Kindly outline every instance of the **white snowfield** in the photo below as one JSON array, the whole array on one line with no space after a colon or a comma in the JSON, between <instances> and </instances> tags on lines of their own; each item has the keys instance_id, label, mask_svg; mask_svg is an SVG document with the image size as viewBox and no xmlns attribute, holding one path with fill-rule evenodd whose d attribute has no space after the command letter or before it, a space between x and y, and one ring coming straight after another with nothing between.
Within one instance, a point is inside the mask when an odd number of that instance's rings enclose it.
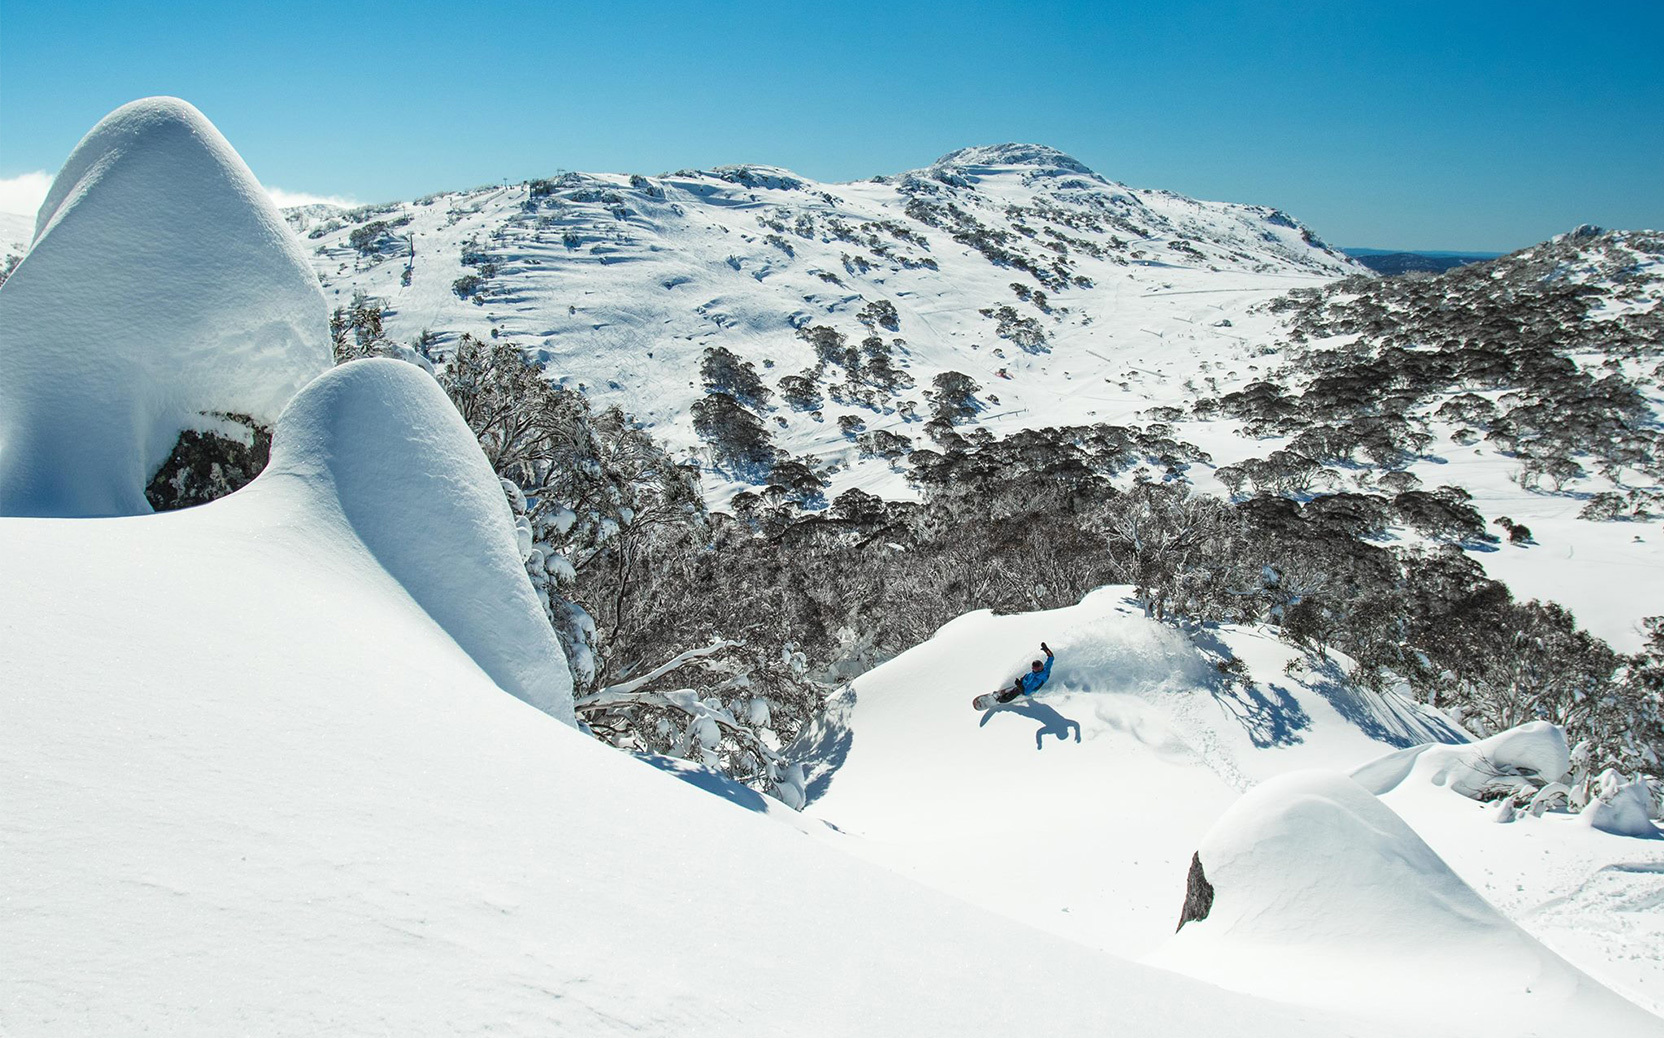
<instances>
[{"instance_id":1,"label":"white snowfield","mask_svg":"<svg viewBox=\"0 0 1664 1038\"><path fill-rule=\"evenodd\" d=\"M1146 619L1122 588L1105 588L1066 609L1015 615L968 614L946 625L933 639L855 680L797 749L812 760L809 814L834 827L833 843L972 902L1095 948L1194 972L1223 985L1438 1029L1451 1020L1507 1019L1507 1034L1556 1034L1585 1014L1612 1021L1617 1033L1662 1034L1664 1023L1605 991L1602 982L1662 1010L1646 993L1664 984L1664 919L1648 904L1664 886L1664 841L1613 837L1561 815L1493 825L1490 808L1430 782L1405 783L1405 795L1389 801L1439 849L1459 856L1461 880L1491 898L1506 897L1508 912L1535 937L1492 919L1519 962L1541 963L1542 977L1574 978L1522 1002L1523 987L1455 981L1423 997L1422 947L1430 956L1446 930L1465 933L1467 907L1424 932L1392 923L1396 907L1363 914L1347 906L1371 898L1371 874L1344 862L1317 863L1329 838L1325 822L1305 837L1281 832L1270 808L1242 816L1266 822L1223 823L1245 791L1277 786L1290 771L1346 772L1414 744L1467 742L1454 724L1394 695L1373 696L1340 683L1339 660L1320 669L1287 667L1300 654L1262 631L1228 627L1198 632L1200 649L1173 628ZM1216 824L1266 845L1263 860L1312 887L1298 899L1244 880L1234 911L1252 903L1268 927L1286 909L1291 958L1352 965L1379 990L1342 998L1326 968L1230 972L1225 951L1211 958L1168 943L1178 920L1190 857L1200 848L1209 877L1217 880L1206 844ZM1036 698L978 714L969 699L1027 668L1044 639L1057 655L1051 679ZM1255 688L1226 680L1215 666L1222 648L1248 664ZM1564 772L1564 736L1533 730L1520 757L1535 760L1556 736ZM1403 756L1461 756L1466 745L1435 745ZM1373 824L1406 825L1377 803ZM1559 959L1558 950L1599 979L1599 984ZM1299 937L1306 918L1330 920ZM1392 860L1402 848L1369 843ZM1464 885L1466 904L1484 901ZM1533 979L1523 965L1509 977Z\"/></svg>"},{"instance_id":2,"label":"white snowfield","mask_svg":"<svg viewBox=\"0 0 1664 1038\"><path fill-rule=\"evenodd\" d=\"M244 162L199 111L177 98L150 98L122 106L91 130L66 161L37 217L32 248L0 290L0 486L0 514L85 517L149 513L143 489L185 428L218 429L215 412L246 415L268 427L295 392L332 363L325 301L299 244Z\"/></svg>"},{"instance_id":3,"label":"white snowfield","mask_svg":"<svg viewBox=\"0 0 1664 1038\"><path fill-rule=\"evenodd\" d=\"M1278 1006L1122 960L962 904L619 754L509 694L565 709L562 663L514 560L514 531L484 462L463 457L456 420L416 367L372 359L320 377L283 414L272 466L244 490L207 506L159 515L86 521L2 518L0 780L9 807L0 826L6 968L0 972L0 1028L8 1034L369 1034L924 1035L1089 1034L1388 1035L1389 1030L1344 1016Z\"/></svg>"}]
</instances>

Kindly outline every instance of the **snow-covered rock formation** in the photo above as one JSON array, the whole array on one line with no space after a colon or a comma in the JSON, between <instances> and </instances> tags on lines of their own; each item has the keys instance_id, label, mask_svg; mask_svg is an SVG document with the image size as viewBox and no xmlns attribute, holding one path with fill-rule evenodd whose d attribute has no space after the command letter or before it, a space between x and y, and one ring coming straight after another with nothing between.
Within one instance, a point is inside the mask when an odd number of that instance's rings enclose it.
<instances>
[{"instance_id":1,"label":"snow-covered rock formation","mask_svg":"<svg viewBox=\"0 0 1664 1038\"><path fill-rule=\"evenodd\" d=\"M1354 781L1333 772L1301 770L1264 782L1240 798L1215 824L1196 852L1215 895L1207 917L1186 923L1155 961L1230 987L1317 1005L1360 1008L1403 1019L1438 1019L1541 1033L1555 1026L1593 1028L1606 1033L1648 1034L1658 1022L1606 990L1506 919L1470 887L1396 814Z\"/></svg>"},{"instance_id":2,"label":"snow-covered rock formation","mask_svg":"<svg viewBox=\"0 0 1664 1038\"><path fill-rule=\"evenodd\" d=\"M177 98L150 98L122 106L91 130L67 159L38 215L32 248L0 289L0 367L0 514L43 516L104 516L148 513L144 487L184 429L219 429L222 414L243 415L268 426L297 390L331 364L326 305L301 247L247 166L201 112Z\"/></svg>"},{"instance_id":3,"label":"snow-covered rock formation","mask_svg":"<svg viewBox=\"0 0 1664 1038\"><path fill-rule=\"evenodd\" d=\"M517 533L505 494L471 432L435 381L415 366L390 359L368 359L334 369L310 383L283 412L275 431L270 465L243 494L243 501L277 499L274 509L299 525L309 525L318 541L347 538L363 546L386 573L504 690L552 715L573 724L571 678L560 646L535 597L517 550Z\"/></svg>"},{"instance_id":4,"label":"snow-covered rock formation","mask_svg":"<svg viewBox=\"0 0 1664 1038\"><path fill-rule=\"evenodd\" d=\"M1387 794L1408 780L1449 789L1464 796L1477 799L1488 792L1511 789L1527 779L1539 787L1560 780L1571 767L1564 729L1545 721L1533 721L1476 742L1458 745L1420 745L1392 753L1355 769L1350 777L1376 796Z\"/></svg>"}]
</instances>

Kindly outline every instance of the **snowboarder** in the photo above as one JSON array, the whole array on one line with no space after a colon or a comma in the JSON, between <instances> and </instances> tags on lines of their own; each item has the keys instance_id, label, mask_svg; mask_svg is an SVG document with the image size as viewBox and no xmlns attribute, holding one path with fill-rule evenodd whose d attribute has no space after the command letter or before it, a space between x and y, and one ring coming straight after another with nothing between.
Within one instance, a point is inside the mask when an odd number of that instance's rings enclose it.
<instances>
[{"instance_id":1,"label":"snowboarder","mask_svg":"<svg viewBox=\"0 0 1664 1038\"><path fill-rule=\"evenodd\" d=\"M1036 659L1032 664L1030 672L1022 675L1016 680L1013 687L1001 691L996 694L997 702L1008 703L1020 696L1031 695L1039 689L1048 680L1054 659L1054 655L1045 642L1041 642L1040 646L1045 655L1044 663Z\"/></svg>"}]
</instances>

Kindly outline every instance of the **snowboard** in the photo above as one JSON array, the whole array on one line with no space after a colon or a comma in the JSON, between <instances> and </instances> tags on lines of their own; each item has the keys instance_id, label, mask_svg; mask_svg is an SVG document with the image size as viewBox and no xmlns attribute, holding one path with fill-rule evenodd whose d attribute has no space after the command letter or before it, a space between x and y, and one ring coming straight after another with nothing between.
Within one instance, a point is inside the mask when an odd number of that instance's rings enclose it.
<instances>
[{"instance_id":1,"label":"snowboard","mask_svg":"<svg viewBox=\"0 0 1664 1038\"><path fill-rule=\"evenodd\" d=\"M983 694L975 697L972 702L973 708L977 710L986 710L1001 704L999 697L1011 689L1007 688Z\"/></svg>"}]
</instances>

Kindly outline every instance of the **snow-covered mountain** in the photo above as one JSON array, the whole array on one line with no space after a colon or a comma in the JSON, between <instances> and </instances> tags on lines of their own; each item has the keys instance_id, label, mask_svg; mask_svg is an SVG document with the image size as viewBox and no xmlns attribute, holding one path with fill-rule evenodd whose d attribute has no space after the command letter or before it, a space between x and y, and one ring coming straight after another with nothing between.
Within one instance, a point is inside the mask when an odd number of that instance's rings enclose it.
<instances>
[{"instance_id":1,"label":"snow-covered mountain","mask_svg":"<svg viewBox=\"0 0 1664 1038\"><path fill-rule=\"evenodd\" d=\"M440 351L461 332L517 342L601 405L618 404L678 449L703 446L691 426L691 405L705 393L699 368L706 349L721 347L753 365L774 398L767 411L777 447L831 471L833 493L849 485L907 493L884 462L864 463L838 419L920 441L933 379L944 371L961 371L986 388L983 428L1001 430L1084 420L1121 420L1153 403L1147 381L1177 385L1202 361L1248 365L1243 326L1269 325L1245 311L1288 290L1363 271L1284 213L1265 207L1196 201L1167 191L1133 189L1106 179L1059 151L1030 144L957 150L925 169L851 184L823 184L774 167L742 166L650 176L577 173L329 215L315 210L290 212L334 305L348 308L358 292L382 304L385 333L407 343L430 336ZM790 404L779 380L807 372L811 404ZM868 378L879 354L895 375ZM815 328L831 329L841 340L809 338ZM713 474L709 489L725 497L723 480Z\"/></svg>"},{"instance_id":2,"label":"snow-covered mountain","mask_svg":"<svg viewBox=\"0 0 1664 1038\"><path fill-rule=\"evenodd\" d=\"M290 212L334 307L382 306L377 333L442 355L461 334L519 344L558 381L630 414L670 447L700 460L711 506L768 481L766 469L727 465L695 427L694 406L712 390L738 393L780 454L802 461L824 485L824 502L853 487L894 499L916 497L907 454L939 445L929 423L946 395L935 380L949 372L965 375L961 432L995 436L1047 426L1153 426L1200 450L1201 461L1177 473L1153 459L1120 478L1185 479L1207 493L1265 487L1238 477L1269 457L1299 461L1301 493L1382 494L1387 485L1457 486L1487 523L1503 520L1539 534L1470 553L1523 596L1562 601L1599 635L1626 651L1640 645L1639 619L1664 612L1664 578L1609 596L1591 572L1664 572L1664 540L1639 534L1630 524L1664 511L1655 427L1664 413L1664 381L1657 372L1664 250L1656 234L1587 232L1434 277L1378 279L1276 209L1196 200L1114 183L1053 148L1013 144L962 149L921 170L850 184L820 184L779 168L748 166L650 176L578 173L343 212L317 207ZM1576 463L1544 465L1506 436L1507 426L1602 397L1606 412L1559 450ZM1346 384L1378 386L1374 395L1334 397L1333 355L1356 347L1375 360L1345 373ZM1428 361L1406 381L1381 367L1406 351L1461 353L1454 363ZM1508 417L1498 434L1463 418L1475 398ZM1270 406L1291 409L1285 421L1264 421L1255 404L1271 389ZM1561 357L1551 364L1486 357L1492 346L1505 355ZM1391 537L1416 541L1418 530L1389 522ZM1573 384L1555 364L1583 370L1590 385ZM1403 428L1382 448L1382 418Z\"/></svg>"},{"instance_id":3,"label":"snow-covered mountain","mask_svg":"<svg viewBox=\"0 0 1664 1038\"><path fill-rule=\"evenodd\" d=\"M695 764L620 754L577 728L570 670L524 567L531 539L469 426L421 365L373 357L300 378L315 356L321 304L285 230L219 133L183 101L154 99L122 108L93 131L61 176L35 249L0 290L6 360L30 379L0 399L0 460L31 477L0 482L0 786L9 794L0 836L0 1029L8 1034L185 1033L1082 1034L1086 1033L1296 1035L1660 1033L1658 896L1664 853L1645 782L1613 789L1610 818L1539 810L1572 763L1561 729L1537 722L1476 744L1444 713L1347 681L1339 655L1295 648L1261 625L1159 623L1118 586L1060 610L966 615L840 689L792 752L808 775L802 816ZM800 349L874 422L907 425L903 378L874 389L872 355L813 356L830 339L793 328L871 329L915 386L995 350L1035 412L981 415L986 425L1039 423L1040 407L1153 406L1179 364L1261 363L1240 326L1290 327L1293 311L1247 308L1304 283L1302 327L1326 332L1363 293L1332 254L1276 231L1275 214L1123 191L1048 150L970 150L898 181L825 189L869 213L872 231L821 211L803 242L866 257L818 274L800 269L781 198L810 189L781 171L733 170L665 178L632 188L686 235L747 245L712 269L636 238L633 252L553 252L572 277L541 280L537 216L561 187L528 185L408 210L438 236L477 218L480 283L435 305L519 337L566 285L593 276L584 304L620 323L648 312L696 332L602 349L573 323L547 335L550 368L602 355L633 382L595 388L624 402L658 384L664 408L691 408L700 375L675 368L719 341L769 371L753 348ZM274 412L269 464L243 488L196 508L151 515L133 499L157 441L243 405ZM1051 683L1038 698L979 713L966 700L1024 665L1041 638L1058 651ZM1148 349L1144 321L1168 351L1116 382L1060 366L1071 351ZM1239 415L1186 420L1246 457L1266 393L1220 403ZM352 277L418 269L373 254L402 228L356 223ZM680 309L679 287L736 278L716 319ZM795 280L844 290L781 316L771 291ZM51 325L57 312L118 337L107 358ZM1010 292L1012 314L962 305L961 286ZM843 478L905 487L888 464L867 459ZM521 312L498 257L546 294ZM811 409L786 417L781 442L814 443ZM1366 330L1317 336L1346 339L1359 365L1377 348ZM1187 886L1210 904L1171 936ZM689 283L630 280L683 264ZM1477 802L1495 780L1510 788L1502 808ZM1157 266L1149 242L1188 240ZM53 466L68 447L99 464ZM1526 777L1545 794L1515 811ZM851 291L907 283L912 295ZM159 373L187 373L174 395Z\"/></svg>"}]
</instances>

